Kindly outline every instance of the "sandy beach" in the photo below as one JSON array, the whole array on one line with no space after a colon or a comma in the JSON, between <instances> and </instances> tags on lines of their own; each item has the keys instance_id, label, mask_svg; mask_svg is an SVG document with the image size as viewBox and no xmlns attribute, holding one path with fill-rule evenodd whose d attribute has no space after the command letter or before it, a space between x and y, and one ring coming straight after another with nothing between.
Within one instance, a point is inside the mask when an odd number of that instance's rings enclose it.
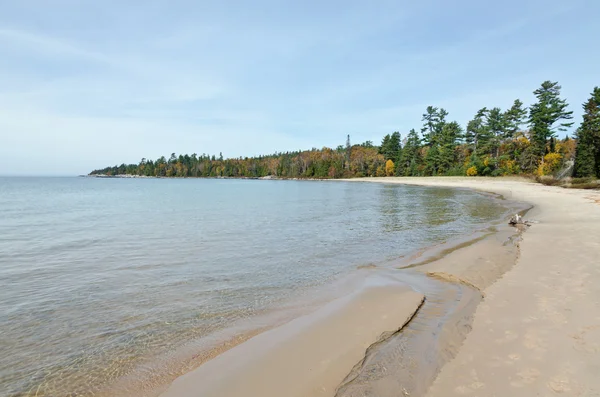
<instances>
[{"instance_id":1,"label":"sandy beach","mask_svg":"<svg viewBox=\"0 0 600 397\"><path fill-rule=\"evenodd\" d=\"M452 285L462 285L453 313L437 325L435 346L424 352L426 343L412 344L410 337L395 347L377 352L375 348L407 324L395 337L412 332L413 340L429 331L426 324L410 330L412 319L429 310L425 321L430 321L437 307L427 306L428 300L401 281L381 274L379 269L365 269L365 285L351 295L330 303L311 314L259 335L226 352L176 380L162 396L391 396L414 395L443 396L531 396L535 395L600 396L600 289L600 192L547 187L521 179L442 177L438 178L372 178L352 181L379 183L397 183L467 188L499 194L508 199L533 205L526 217L535 223L519 237L511 227L502 227L475 241L426 260L422 257L411 258L398 273L417 272ZM403 389L395 380L399 376L393 371L405 371L411 386ZM410 365L387 368L382 362L408 360ZM423 353L431 359L418 361Z\"/></svg>"},{"instance_id":2,"label":"sandy beach","mask_svg":"<svg viewBox=\"0 0 600 397\"><path fill-rule=\"evenodd\" d=\"M530 203L534 206L526 218L538 221L524 233L517 263L492 285L482 285L485 298L476 311L472 329L454 359L444 366L428 392L427 396L543 396L552 395L575 396L596 396L600 394L600 304L600 191L570 190L530 183L526 181L476 178L386 178L377 182L464 187L502 194L506 198ZM449 257L433 265L443 269L452 268ZM485 262L487 253L482 252L481 257Z\"/></svg>"}]
</instances>

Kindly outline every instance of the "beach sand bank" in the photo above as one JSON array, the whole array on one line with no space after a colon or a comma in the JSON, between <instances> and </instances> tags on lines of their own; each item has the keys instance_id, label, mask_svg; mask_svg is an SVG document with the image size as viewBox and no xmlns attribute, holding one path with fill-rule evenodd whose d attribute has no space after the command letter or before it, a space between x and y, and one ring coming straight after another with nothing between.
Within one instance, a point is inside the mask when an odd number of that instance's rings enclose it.
<instances>
[{"instance_id":1,"label":"beach sand bank","mask_svg":"<svg viewBox=\"0 0 600 397\"><path fill-rule=\"evenodd\" d=\"M259 335L211 360L195 370L177 379L162 396L379 396L427 395L432 396L560 395L587 396L600 395L600 320L600 221L600 193L543 186L519 179L442 177L438 178L370 178L356 181L467 188L500 194L506 198L534 205L526 217L537 221L520 239L513 228L501 227L472 242L440 254L412 258L401 265L400 279L416 272L461 288L447 289L421 304L423 295L415 284L412 291L402 284L363 288L349 296L333 302L311 314ZM382 279L379 269L365 269L365 273L374 279L391 281L388 273ZM389 336L411 319L402 332ZM444 303L455 301L450 311ZM437 314L440 321L432 321Z\"/></svg>"},{"instance_id":2,"label":"beach sand bank","mask_svg":"<svg viewBox=\"0 0 600 397\"><path fill-rule=\"evenodd\" d=\"M600 396L600 232L600 191L571 190L534 184L524 180L472 178L382 178L376 182L462 187L498 193L509 199L531 203L534 207L527 214L527 218L537 221L523 236L517 263L498 280L490 285L481 285L486 298L477 308L471 331L453 360L445 365L428 391L427 396L547 396L551 395L572 396ZM427 265L441 272L449 268L458 269L449 256L434 264ZM469 264L463 262L464 276L469 277ZM482 252L482 264L490 257ZM471 280L477 285L476 277Z\"/></svg>"}]
</instances>

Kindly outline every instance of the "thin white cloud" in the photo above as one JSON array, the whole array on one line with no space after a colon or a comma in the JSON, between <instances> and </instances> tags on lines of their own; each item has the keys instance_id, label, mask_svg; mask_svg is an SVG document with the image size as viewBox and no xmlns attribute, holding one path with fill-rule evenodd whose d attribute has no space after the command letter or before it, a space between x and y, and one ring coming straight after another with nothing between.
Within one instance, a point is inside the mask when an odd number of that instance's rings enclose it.
<instances>
[{"instance_id":1,"label":"thin white cloud","mask_svg":"<svg viewBox=\"0 0 600 397\"><path fill-rule=\"evenodd\" d=\"M61 57L68 56L86 60L104 63L111 65L118 65L118 62L100 53L80 48L63 40L59 40L46 35L41 35L26 31L14 29L0 28L0 42L5 46L22 51L22 50L27 49L42 55L56 57Z\"/></svg>"}]
</instances>

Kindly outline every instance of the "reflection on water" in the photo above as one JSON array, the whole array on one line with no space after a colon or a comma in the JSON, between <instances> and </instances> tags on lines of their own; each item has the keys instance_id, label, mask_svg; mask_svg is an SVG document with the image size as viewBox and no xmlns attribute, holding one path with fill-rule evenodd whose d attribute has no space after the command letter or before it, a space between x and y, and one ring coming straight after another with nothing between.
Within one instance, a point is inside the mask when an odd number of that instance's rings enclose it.
<instances>
[{"instance_id":1,"label":"reflection on water","mask_svg":"<svg viewBox=\"0 0 600 397\"><path fill-rule=\"evenodd\" d=\"M0 390L7 396L33 396L88 395L104 391L128 378L169 379L188 368L174 364L183 346L192 346L198 355L234 324L311 296L313 291L363 264L383 263L429 245L483 227L503 214L504 209L488 198L468 191L408 186L330 182L214 180L145 180L66 178L0 178L0 350Z\"/></svg>"},{"instance_id":2,"label":"reflection on water","mask_svg":"<svg viewBox=\"0 0 600 397\"><path fill-rule=\"evenodd\" d=\"M453 189L444 188L434 191L429 191L424 193L424 199L421 205L422 210L425 216L425 221L428 225L437 226L443 225L452 221L456 216L457 212L463 212L459 209L458 211L456 207L460 206L460 201L457 202L455 192Z\"/></svg>"},{"instance_id":3,"label":"reflection on water","mask_svg":"<svg viewBox=\"0 0 600 397\"><path fill-rule=\"evenodd\" d=\"M396 189L391 185L384 185L380 199L379 207L380 213L380 221L383 226L383 230L388 233L401 231L405 228L409 228L410 226L403 217L407 216L405 208L409 206L408 196L402 195L400 190Z\"/></svg>"}]
</instances>

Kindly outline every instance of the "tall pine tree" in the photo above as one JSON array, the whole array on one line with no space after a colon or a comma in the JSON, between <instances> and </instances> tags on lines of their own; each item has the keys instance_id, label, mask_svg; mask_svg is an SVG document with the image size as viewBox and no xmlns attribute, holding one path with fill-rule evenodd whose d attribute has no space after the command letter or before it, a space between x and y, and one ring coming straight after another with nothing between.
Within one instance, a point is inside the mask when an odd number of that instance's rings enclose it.
<instances>
[{"instance_id":1,"label":"tall pine tree","mask_svg":"<svg viewBox=\"0 0 600 397\"><path fill-rule=\"evenodd\" d=\"M486 130L489 135L487 145L485 152L495 158L497 158L499 154L499 149L500 143L505 134L506 128L506 124L504 116L500 108L496 107L486 113Z\"/></svg>"},{"instance_id":2,"label":"tall pine tree","mask_svg":"<svg viewBox=\"0 0 600 397\"><path fill-rule=\"evenodd\" d=\"M352 148L350 139L350 135L348 133L346 143L345 162L345 168L346 170L350 170L350 165L352 156L351 155Z\"/></svg>"},{"instance_id":3,"label":"tall pine tree","mask_svg":"<svg viewBox=\"0 0 600 397\"><path fill-rule=\"evenodd\" d=\"M473 154L477 155L479 152L480 146L482 142L485 144L488 138L485 122L484 124L484 118L488 111L485 107L478 111L473 120L468 122L465 134L465 141L468 147Z\"/></svg>"},{"instance_id":4,"label":"tall pine tree","mask_svg":"<svg viewBox=\"0 0 600 397\"><path fill-rule=\"evenodd\" d=\"M380 149L380 153L383 154L386 161L390 159L395 162L398 160L401 148L401 137L399 132L395 132L389 136L389 134L384 137Z\"/></svg>"},{"instance_id":5,"label":"tall pine tree","mask_svg":"<svg viewBox=\"0 0 600 397\"><path fill-rule=\"evenodd\" d=\"M417 132L412 128L407 136L407 137L400 155L400 159L397 167L396 174L406 176L414 176L418 175L418 166L420 165L421 161L420 155L421 141Z\"/></svg>"},{"instance_id":6,"label":"tall pine tree","mask_svg":"<svg viewBox=\"0 0 600 397\"><path fill-rule=\"evenodd\" d=\"M511 108L504 113L505 125L506 130L505 131L504 139L512 139L519 130L521 126L524 122L527 115L527 110L523 106L523 102L516 98Z\"/></svg>"},{"instance_id":7,"label":"tall pine tree","mask_svg":"<svg viewBox=\"0 0 600 397\"><path fill-rule=\"evenodd\" d=\"M600 178L600 88L595 87L589 100L583 106L584 111L583 120L581 125L577 132L578 142L576 152L574 174L577 177L596 177Z\"/></svg>"},{"instance_id":8,"label":"tall pine tree","mask_svg":"<svg viewBox=\"0 0 600 397\"><path fill-rule=\"evenodd\" d=\"M437 168L437 173L445 173L454 167L455 163L456 155L455 149L458 141L462 135L462 129L459 124L460 123L453 121L455 122L446 123L442 129L439 138L439 152Z\"/></svg>"},{"instance_id":9,"label":"tall pine tree","mask_svg":"<svg viewBox=\"0 0 600 397\"><path fill-rule=\"evenodd\" d=\"M530 127L532 148L533 152L539 159L543 159L548 141L555 136L557 131L565 131L567 127L572 126L573 122L566 122L562 121L573 119L572 112L567 110L568 106L566 100L560 97L561 86L556 82L546 81L541 84L541 87L533 92L538 101L530 106L529 115L529 123Z\"/></svg>"},{"instance_id":10,"label":"tall pine tree","mask_svg":"<svg viewBox=\"0 0 600 397\"><path fill-rule=\"evenodd\" d=\"M431 106L426 107L426 113L423 114L422 120L424 123L421 131L423 136L424 143L428 146L432 146L436 144L437 138L441 132L443 127L445 123L445 118L449 113L444 109Z\"/></svg>"}]
</instances>

